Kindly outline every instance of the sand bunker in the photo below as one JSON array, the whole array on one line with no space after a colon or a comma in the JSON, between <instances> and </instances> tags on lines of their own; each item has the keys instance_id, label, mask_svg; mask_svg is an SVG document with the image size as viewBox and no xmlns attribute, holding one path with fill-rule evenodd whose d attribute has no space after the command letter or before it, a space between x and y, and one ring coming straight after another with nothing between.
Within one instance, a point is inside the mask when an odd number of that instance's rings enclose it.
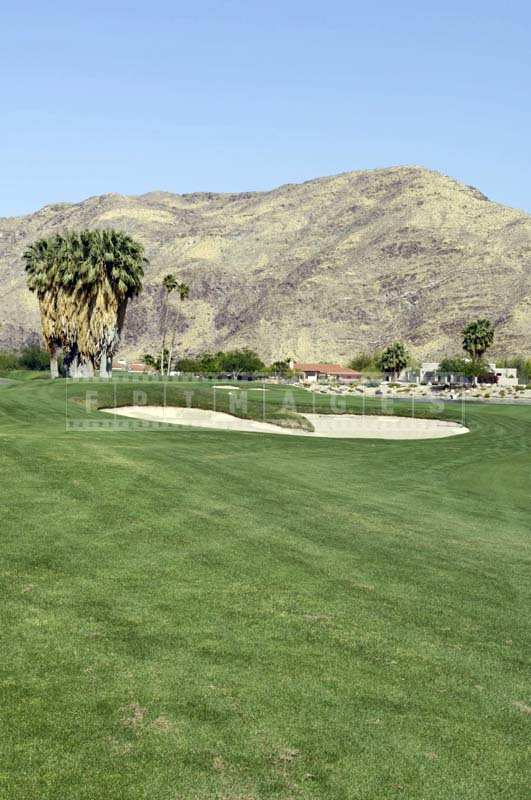
<instances>
[{"instance_id":1,"label":"sand bunker","mask_svg":"<svg viewBox=\"0 0 531 800\"><path fill-rule=\"evenodd\" d=\"M263 421L242 419L226 413L192 408L145 406L127 406L114 409L100 409L105 412L151 422L161 422L184 426L235 431L270 433L311 437L346 438L419 439L450 437L468 432L467 428L456 423L438 420L417 419L409 417L358 415L345 414L335 415L307 414L303 415L314 425L314 432L285 428Z\"/></svg>"},{"instance_id":2,"label":"sand bunker","mask_svg":"<svg viewBox=\"0 0 531 800\"><path fill-rule=\"evenodd\" d=\"M350 414L332 415L313 414L309 413L304 415L314 426L316 435L334 438L374 438L397 439L411 439L442 438L467 433L467 428L455 422L386 415L354 415Z\"/></svg>"}]
</instances>

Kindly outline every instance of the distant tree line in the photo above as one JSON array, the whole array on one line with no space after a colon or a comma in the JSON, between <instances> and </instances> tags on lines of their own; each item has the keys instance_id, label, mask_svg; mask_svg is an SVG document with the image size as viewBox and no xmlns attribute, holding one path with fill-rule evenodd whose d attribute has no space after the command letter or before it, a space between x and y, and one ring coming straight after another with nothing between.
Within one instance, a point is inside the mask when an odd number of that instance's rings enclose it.
<instances>
[{"instance_id":1,"label":"distant tree line","mask_svg":"<svg viewBox=\"0 0 531 800\"><path fill-rule=\"evenodd\" d=\"M213 353L207 352L194 357L186 357L177 359L172 366L173 370L184 373L203 374L229 374L235 377L244 374L270 373L272 368L268 369L257 353L250 349L244 348L226 352L220 351ZM150 354L146 354L143 360L147 365L152 366L155 370L160 371L161 361L167 365L170 356L168 350L164 350L161 356L154 357ZM286 364L284 362L277 362L277 366Z\"/></svg>"},{"instance_id":2,"label":"distant tree line","mask_svg":"<svg viewBox=\"0 0 531 800\"><path fill-rule=\"evenodd\" d=\"M161 372L161 363L165 364L165 370L170 363L173 372L206 375L228 375L236 378L242 375L257 375L287 377L294 374L290 368L290 358L278 360L267 366L256 352L248 348L237 349L228 351L206 352L193 357L181 357L171 362L169 349L165 348L160 355L145 354L142 361L156 371Z\"/></svg>"}]
</instances>

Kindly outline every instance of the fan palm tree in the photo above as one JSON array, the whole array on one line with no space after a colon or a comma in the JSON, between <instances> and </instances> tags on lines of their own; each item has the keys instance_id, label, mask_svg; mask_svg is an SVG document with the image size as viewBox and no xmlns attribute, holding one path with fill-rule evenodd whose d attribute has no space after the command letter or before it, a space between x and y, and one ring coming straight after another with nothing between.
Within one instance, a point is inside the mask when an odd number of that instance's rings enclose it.
<instances>
[{"instance_id":1,"label":"fan palm tree","mask_svg":"<svg viewBox=\"0 0 531 800\"><path fill-rule=\"evenodd\" d=\"M463 348L474 362L480 361L486 352L493 343L494 339L494 327L488 319L482 318L468 324L463 331Z\"/></svg>"},{"instance_id":2,"label":"fan palm tree","mask_svg":"<svg viewBox=\"0 0 531 800\"><path fill-rule=\"evenodd\" d=\"M58 377L58 355L61 349L69 353L73 350L76 338L76 325L74 309L69 296L61 290L62 266L65 255L65 241L61 236L56 235L45 239L40 239L28 247L23 256L29 289L37 294L41 316L43 337L50 356L50 368L52 378Z\"/></svg>"},{"instance_id":3,"label":"fan palm tree","mask_svg":"<svg viewBox=\"0 0 531 800\"><path fill-rule=\"evenodd\" d=\"M379 357L378 362L378 367L385 373L389 373L393 378L397 378L407 365L409 360L409 355L403 343L399 342L395 342L384 350Z\"/></svg>"},{"instance_id":4,"label":"fan palm tree","mask_svg":"<svg viewBox=\"0 0 531 800\"><path fill-rule=\"evenodd\" d=\"M52 331L54 324L52 320L52 279L51 275L52 249L52 239L42 239L35 242L26 249L23 256L27 278L28 288L37 294L44 340L50 356L50 364L51 378L58 377L57 343L54 339Z\"/></svg>"},{"instance_id":5,"label":"fan palm tree","mask_svg":"<svg viewBox=\"0 0 531 800\"><path fill-rule=\"evenodd\" d=\"M78 270L73 290L79 299L80 316L79 351L100 367L100 378L111 375L113 357L119 344L129 300L138 295L141 290L144 267L147 263L142 246L122 231L110 230L83 231L80 236L81 247L78 256Z\"/></svg>"},{"instance_id":6,"label":"fan palm tree","mask_svg":"<svg viewBox=\"0 0 531 800\"><path fill-rule=\"evenodd\" d=\"M181 304L189 295L189 286L184 283L178 283L175 287L179 294ZM167 372L168 377L171 369L172 357L176 334L176 330L174 326L168 357Z\"/></svg>"}]
</instances>

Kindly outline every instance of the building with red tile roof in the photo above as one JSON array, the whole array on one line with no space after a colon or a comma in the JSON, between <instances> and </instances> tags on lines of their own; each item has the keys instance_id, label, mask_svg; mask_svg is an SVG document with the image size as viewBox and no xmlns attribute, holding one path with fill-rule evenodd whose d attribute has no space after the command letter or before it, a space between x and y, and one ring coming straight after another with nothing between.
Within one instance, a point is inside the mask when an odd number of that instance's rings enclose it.
<instances>
[{"instance_id":1,"label":"building with red tile roof","mask_svg":"<svg viewBox=\"0 0 531 800\"><path fill-rule=\"evenodd\" d=\"M301 379L310 382L315 382L321 379L337 380L341 382L349 383L361 379L361 373L337 364L310 363L292 362L291 368L300 375Z\"/></svg>"}]
</instances>

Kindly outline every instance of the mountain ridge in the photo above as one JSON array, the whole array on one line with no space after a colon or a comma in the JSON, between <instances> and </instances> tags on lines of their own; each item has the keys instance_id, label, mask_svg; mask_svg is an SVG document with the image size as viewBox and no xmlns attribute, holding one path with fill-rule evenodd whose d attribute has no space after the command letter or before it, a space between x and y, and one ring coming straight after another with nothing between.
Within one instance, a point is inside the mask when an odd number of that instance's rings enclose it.
<instances>
[{"instance_id":1,"label":"mountain ridge","mask_svg":"<svg viewBox=\"0 0 531 800\"><path fill-rule=\"evenodd\" d=\"M397 338L405 340L417 356L435 356L459 351L462 325L478 316L488 316L498 325L495 353L526 353L531 349L531 216L489 200L480 190L419 166L400 166L326 176L261 192L195 192L178 194L158 190L134 196L111 193L91 197L77 203L52 203L26 216L0 218L0 346L19 346L39 332L36 299L26 290L21 254L32 239L71 227L121 227L144 243L150 263L142 296L130 305L121 352L130 356L156 350L160 341L160 322L163 294L160 284L163 274L174 272L191 286L190 301L181 306L171 301L180 352L191 353L249 345L267 359L286 357L347 361L357 351L376 349Z\"/></svg>"},{"instance_id":2,"label":"mountain ridge","mask_svg":"<svg viewBox=\"0 0 531 800\"><path fill-rule=\"evenodd\" d=\"M477 197L506 209L512 210L523 214L527 214L526 210L493 201L476 186L464 183L438 170L431 169L420 165L408 164L374 168L365 170L344 171L328 176L321 176L296 183L292 182L287 182L271 188L272 189L217 192L206 190L200 190L192 192L173 192L163 189L156 189L138 194L124 194L116 192L107 192L100 194L91 195L79 201L60 201L47 203L34 211L23 214L0 216L0 220L22 220L37 215L46 210L58 210L82 206L90 201L108 198L136 201L165 196L171 198L179 197L187 199L204 196L214 198L240 197L258 195L265 195L291 188L329 181L347 176L358 175L368 175L388 172L398 170L414 170L449 180L458 186L472 191Z\"/></svg>"}]
</instances>

